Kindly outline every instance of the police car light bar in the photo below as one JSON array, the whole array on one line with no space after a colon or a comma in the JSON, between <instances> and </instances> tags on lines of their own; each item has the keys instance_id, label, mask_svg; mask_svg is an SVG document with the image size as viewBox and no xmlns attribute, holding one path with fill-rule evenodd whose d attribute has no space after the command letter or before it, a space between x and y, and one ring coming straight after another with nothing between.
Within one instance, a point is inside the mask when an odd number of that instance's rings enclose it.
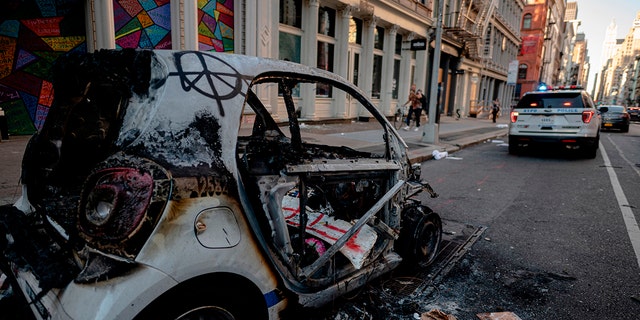
<instances>
[{"instance_id":1,"label":"police car light bar","mask_svg":"<svg viewBox=\"0 0 640 320\"><path fill-rule=\"evenodd\" d=\"M548 85L544 83L540 83L537 87L538 91L542 91L561 90L576 90L583 89L583 87L579 85L561 86L556 86L556 87Z\"/></svg>"}]
</instances>

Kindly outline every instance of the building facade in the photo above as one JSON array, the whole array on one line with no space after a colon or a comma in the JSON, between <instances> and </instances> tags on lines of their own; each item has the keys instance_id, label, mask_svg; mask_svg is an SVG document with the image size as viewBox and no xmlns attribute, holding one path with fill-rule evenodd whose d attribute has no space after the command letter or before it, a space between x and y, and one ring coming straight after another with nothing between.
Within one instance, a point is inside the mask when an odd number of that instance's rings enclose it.
<instances>
[{"instance_id":1,"label":"building facade","mask_svg":"<svg viewBox=\"0 0 640 320\"><path fill-rule=\"evenodd\" d=\"M565 0L527 0L523 15L521 28L522 38L522 45L518 57L519 62L518 75L517 96L521 97L525 92L534 90L541 82L550 85L559 85L561 80L560 72L563 68L562 58L565 39L565 26L564 19L566 4Z\"/></svg>"},{"instance_id":2,"label":"building facade","mask_svg":"<svg viewBox=\"0 0 640 320\"><path fill-rule=\"evenodd\" d=\"M52 87L50 71L57 57L72 52L90 52L102 49L137 48L215 51L294 61L334 72L354 83L367 93L383 114L390 116L408 99L409 87L413 84L429 93L431 72L438 72L438 107L444 115L453 116L477 115L478 107L496 98L509 102L514 95L515 85L507 83L509 65L515 58L520 42L519 26L524 4L524 0L442 0L444 32L439 66L432 67L437 0L179 0L69 0L52 2L47 0L7 0L0 4L4 19L0 23L0 43L4 56L0 63L0 106L6 111L11 134L28 134L40 129L52 103ZM302 85L296 93L302 121L353 120L365 116L359 106L331 93ZM286 112L275 90L258 93L272 103L269 107L276 119L287 120Z\"/></svg>"},{"instance_id":3,"label":"building facade","mask_svg":"<svg viewBox=\"0 0 640 320\"><path fill-rule=\"evenodd\" d=\"M459 109L463 115L480 117L488 115L492 100L498 99L505 106L512 105L516 89L516 68L509 68L516 62L516 58L521 41L520 32L520 23L525 2L521 0L458 0L456 1L445 1L444 18L444 35L443 40L447 45L457 48L460 53L456 56L443 54L443 57L454 64L441 64L439 75L447 75L443 80L445 84L452 83L457 90L454 94L449 94L449 100L444 102L445 112L448 116Z\"/></svg>"},{"instance_id":4,"label":"building facade","mask_svg":"<svg viewBox=\"0 0 640 320\"><path fill-rule=\"evenodd\" d=\"M637 59L640 55L640 11L639 11L628 32L624 38L616 40L616 47L611 59L607 60L607 64L602 67L600 82L596 89L596 95L602 103L611 104L621 104L629 106L636 104L637 90Z\"/></svg>"}]
</instances>

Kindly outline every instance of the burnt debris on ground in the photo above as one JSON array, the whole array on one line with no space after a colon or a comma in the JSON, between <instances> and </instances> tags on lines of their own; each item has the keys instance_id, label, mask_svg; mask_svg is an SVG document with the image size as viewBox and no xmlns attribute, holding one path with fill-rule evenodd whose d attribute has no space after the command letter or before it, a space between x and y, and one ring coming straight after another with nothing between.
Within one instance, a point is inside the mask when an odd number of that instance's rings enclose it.
<instances>
[{"instance_id":1,"label":"burnt debris on ground","mask_svg":"<svg viewBox=\"0 0 640 320\"><path fill-rule=\"evenodd\" d=\"M321 309L312 311L303 310L305 318L313 320L381 319L410 319L432 310L429 306L439 295L439 287L448 274L465 255L486 230L484 226L478 227L454 221L443 220L443 236L440 249L435 261L429 266L421 266L400 268L385 276L372 282L366 287L338 299Z\"/></svg>"}]
</instances>

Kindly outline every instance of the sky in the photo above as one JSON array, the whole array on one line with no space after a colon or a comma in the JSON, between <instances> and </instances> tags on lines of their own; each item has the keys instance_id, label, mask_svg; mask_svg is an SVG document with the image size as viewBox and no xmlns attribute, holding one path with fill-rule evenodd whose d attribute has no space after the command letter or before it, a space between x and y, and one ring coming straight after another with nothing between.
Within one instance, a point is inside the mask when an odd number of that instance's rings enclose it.
<instances>
[{"instance_id":1,"label":"sky","mask_svg":"<svg viewBox=\"0 0 640 320\"><path fill-rule=\"evenodd\" d=\"M581 21L581 25L578 29L578 32L583 32L587 40L587 47L591 65L587 89L590 91L595 83L594 75L601 71L601 59L603 44L606 34L607 28L613 19L617 27L617 38L621 39L625 37L630 29L638 11L640 11L640 0L567 0L568 2L572 1L576 1L578 5L578 10L577 19Z\"/></svg>"}]
</instances>

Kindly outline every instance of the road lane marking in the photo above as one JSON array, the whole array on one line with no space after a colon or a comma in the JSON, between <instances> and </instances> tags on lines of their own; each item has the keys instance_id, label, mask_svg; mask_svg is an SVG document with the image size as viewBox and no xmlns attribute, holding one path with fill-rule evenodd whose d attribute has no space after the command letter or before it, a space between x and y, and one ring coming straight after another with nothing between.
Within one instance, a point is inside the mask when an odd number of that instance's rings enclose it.
<instances>
[{"instance_id":1,"label":"road lane marking","mask_svg":"<svg viewBox=\"0 0 640 320\"><path fill-rule=\"evenodd\" d=\"M639 177L640 175L640 167L637 166L632 163L625 157L623 152L622 151L615 142L611 139L611 135L607 135L607 137L608 139L617 150L619 154L629 165L638 175Z\"/></svg>"},{"instance_id":2,"label":"road lane marking","mask_svg":"<svg viewBox=\"0 0 640 320\"><path fill-rule=\"evenodd\" d=\"M606 168L609 175L612 186L621 212L625 223L628 234L634 250L639 268L640 266L640 228L639 228L633 212L630 207L616 174L602 143L600 143L599 146L604 162Z\"/></svg>"}]
</instances>

